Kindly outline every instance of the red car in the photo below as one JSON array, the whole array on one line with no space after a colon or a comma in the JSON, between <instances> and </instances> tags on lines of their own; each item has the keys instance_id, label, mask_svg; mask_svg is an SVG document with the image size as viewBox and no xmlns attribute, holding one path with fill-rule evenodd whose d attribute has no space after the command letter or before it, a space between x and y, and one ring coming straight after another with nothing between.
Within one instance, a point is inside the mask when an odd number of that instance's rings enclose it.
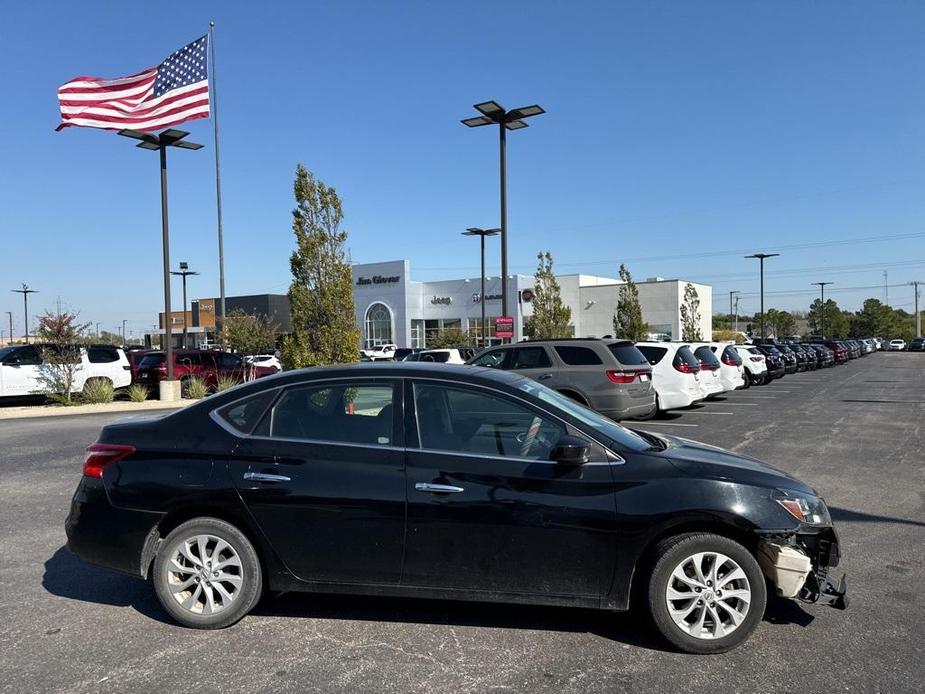
<instances>
[{"instance_id":1,"label":"red car","mask_svg":"<svg viewBox=\"0 0 925 694\"><path fill-rule=\"evenodd\" d=\"M823 340L821 342L824 346L833 351L836 364L841 363L846 363L849 359L849 352L845 345L841 342L837 342L832 340Z\"/></svg>"},{"instance_id":2,"label":"red car","mask_svg":"<svg viewBox=\"0 0 925 694\"><path fill-rule=\"evenodd\" d=\"M258 365L245 367L242 357L228 352L194 349L179 349L173 351L174 365L174 377L183 382L195 376L203 380L209 390L216 389L219 376L229 377L238 382L245 380L245 368L257 378L273 374L277 371L271 367L262 367ZM138 365L136 382L154 385L167 377L166 353L162 351L153 351L144 353Z\"/></svg>"}]
</instances>

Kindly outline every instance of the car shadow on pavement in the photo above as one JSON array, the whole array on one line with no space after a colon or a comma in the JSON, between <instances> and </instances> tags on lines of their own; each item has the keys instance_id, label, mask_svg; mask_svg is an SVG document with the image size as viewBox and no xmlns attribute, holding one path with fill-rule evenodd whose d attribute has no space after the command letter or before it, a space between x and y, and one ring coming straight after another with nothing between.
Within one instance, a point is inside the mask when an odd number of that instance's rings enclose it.
<instances>
[{"instance_id":1,"label":"car shadow on pavement","mask_svg":"<svg viewBox=\"0 0 925 694\"><path fill-rule=\"evenodd\" d=\"M42 586L49 592L57 596L75 600L122 607L130 606L145 616L165 623L174 624L157 600L150 582L137 578L91 565L80 560L63 545L45 562Z\"/></svg>"},{"instance_id":2,"label":"car shadow on pavement","mask_svg":"<svg viewBox=\"0 0 925 694\"><path fill-rule=\"evenodd\" d=\"M835 521L872 522L893 523L921 527L925 527L925 522L895 517L872 514L836 507L829 506L829 511L831 518Z\"/></svg>"}]
</instances>

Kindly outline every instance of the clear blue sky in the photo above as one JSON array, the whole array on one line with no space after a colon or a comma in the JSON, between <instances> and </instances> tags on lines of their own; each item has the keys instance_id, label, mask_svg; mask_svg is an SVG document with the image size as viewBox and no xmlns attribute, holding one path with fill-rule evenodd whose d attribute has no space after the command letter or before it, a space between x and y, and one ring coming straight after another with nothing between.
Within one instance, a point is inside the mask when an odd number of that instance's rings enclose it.
<instances>
[{"instance_id":1,"label":"clear blue sky","mask_svg":"<svg viewBox=\"0 0 925 694\"><path fill-rule=\"evenodd\" d=\"M889 270L890 303L912 310L911 279L925 279L925 4L918 2L628 2L345 2L160 2L147 8L121 3L5 3L0 49L4 134L0 142L1 310L13 310L21 332L22 304L9 290L27 281L35 289L33 315L57 299L110 330L125 318L134 334L153 325L162 302L157 158L112 133L74 127L57 134L56 86L78 74L118 77L156 64L216 22L225 209L227 293L285 292L289 279L291 180L299 161L342 194L353 259L357 262L409 258L416 279L478 275L477 242L459 235L466 226L494 226L498 222L496 132L466 129L459 123L479 100L495 99L509 107L540 102L549 112L508 138L511 271L531 274L538 249L552 250L558 270L615 276L620 260L639 278L656 275L711 282L717 309L727 305L729 290L743 290L742 312L757 311L757 267L742 251L780 251L767 265L767 305L804 310L815 294L810 281L834 280L827 293L852 310L867 296L883 297L883 270ZM200 119L187 127L205 150L171 152L170 204L173 258L203 273L189 282L191 297L218 295L211 122ZM890 236L866 244L828 242Z\"/></svg>"}]
</instances>

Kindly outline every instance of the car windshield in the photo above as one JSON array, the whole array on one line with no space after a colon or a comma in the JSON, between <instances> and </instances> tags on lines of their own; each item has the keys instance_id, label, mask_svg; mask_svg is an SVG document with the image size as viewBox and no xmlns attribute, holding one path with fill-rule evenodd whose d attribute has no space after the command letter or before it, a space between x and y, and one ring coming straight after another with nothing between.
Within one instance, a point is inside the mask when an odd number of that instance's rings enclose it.
<instances>
[{"instance_id":1,"label":"car windshield","mask_svg":"<svg viewBox=\"0 0 925 694\"><path fill-rule=\"evenodd\" d=\"M519 389L547 403L564 412L608 439L618 446L633 451L643 451L652 449L652 443L640 435L585 407L565 396L532 380L524 378L516 384Z\"/></svg>"}]
</instances>

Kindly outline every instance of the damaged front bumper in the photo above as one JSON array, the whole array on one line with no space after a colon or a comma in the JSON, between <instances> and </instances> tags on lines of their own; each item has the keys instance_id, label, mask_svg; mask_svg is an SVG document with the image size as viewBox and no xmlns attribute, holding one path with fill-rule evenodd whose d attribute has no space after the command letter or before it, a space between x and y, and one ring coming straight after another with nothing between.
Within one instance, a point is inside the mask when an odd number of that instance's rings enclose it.
<instances>
[{"instance_id":1,"label":"damaged front bumper","mask_svg":"<svg viewBox=\"0 0 925 694\"><path fill-rule=\"evenodd\" d=\"M784 532L764 533L758 548L758 560L764 573L775 586L779 595L809 603L817 603L845 610L848 606L847 583L844 573L838 582L830 576L830 570L838 566L840 555L838 536L834 526Z\"/></svg>"}]
</instances>

